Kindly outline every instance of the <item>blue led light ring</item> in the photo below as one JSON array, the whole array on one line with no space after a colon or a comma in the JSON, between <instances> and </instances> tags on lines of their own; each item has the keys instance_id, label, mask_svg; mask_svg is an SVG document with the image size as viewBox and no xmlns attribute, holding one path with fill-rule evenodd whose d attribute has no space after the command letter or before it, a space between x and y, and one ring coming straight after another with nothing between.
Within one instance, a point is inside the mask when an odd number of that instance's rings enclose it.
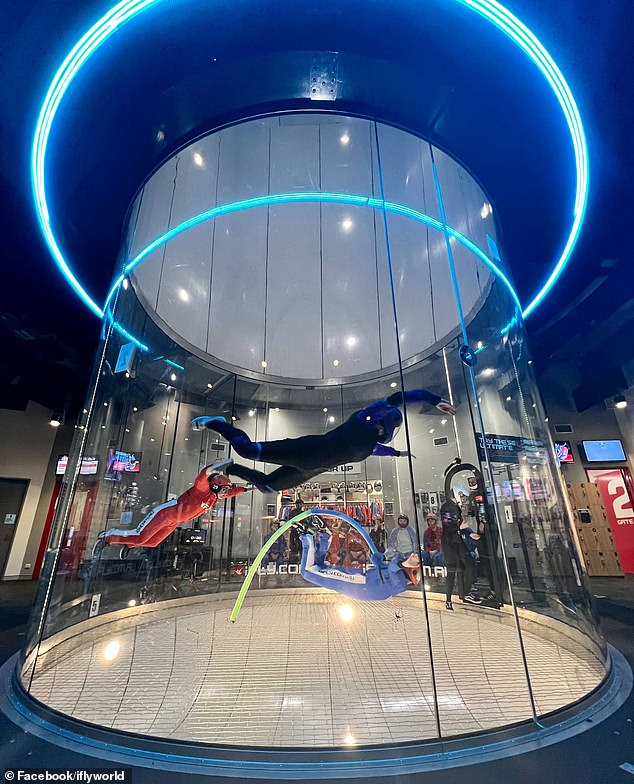
<instances>
[{"instance_id":1,"label":"blue led light ring","mask_svg":"<svg viewBox=\"0 0 634 784\"><path fill-rule=\"evenodd\" d=\"M125 265L124 274L128 274L152 252L178 235L195 226L219 216L273 204L316 202L338 203L383 210L410 218L440 232L445 228L441 222L434 218L412 208L392 202L384 202L380 199L361 196L337 193L279 193L278 194L239 201L216 207L189 218L161 235L140 251ZM447 232L481 260L506 286L517 305L521 307L516 293L508 278L492 260L470 240L453 228L446 227ZM109 293L106 306L124 278L120 277Z\"/></svg>"},{"instance_id":2,"label":"blue led light ring","mask_svg":"<svg viewBox=\"0 0 634 784\"><path fill-rule=\"evenodd\" d=\"M140 251L125 265L124 272L114 283L104 305L104 310L109 316L111 300L124 280L125 275L129 274L150 254L175 237L193 227L217 217L249 209L277 204L314 202L339 203L382 210L413 219L433 229L447 232L484 263L505 284L518 307L521 311L519 299L510 281L497 265L474 243L459 232L434 218L407 206L392 202L384 202L378 198L349 194L323 192L291 192L247 199L215 207L191 217L159 236ZM142 346L137 340L126 332L115 322L115 329L129 339Z\"/></svg>"},{"instance_id":3,"label":"blue led light ring","mask_svg":"<svg viewBox=\"0 0 634 784\"><path fill-rule=\"evenodd\" d=\"M579 112L568 86L561 72L548 53L531 31L516 17L494 0L481 0L477 3L472 0L457 0L462 4L474 10L492 22L517 44L540 68L559 99L570 131L573 137L575 157L582 185L587 175L587 156L581 154L585 146L585 139ZM581 207L581 188L576 192L574 212L576 213Z\"/></svg>"},{"instance_id":4,"label":"blue led light ring","mask_svg":"<svg viewBox=\"0 0 634 784\"><path fill-rule=\"evenodd\" d=\"M95 50L128 21L161 0L123 0L111 9L86 32L69 53L58 70L48 90L38 118L34 138L31 162L32 185L37 215L46 241L57 265L75 292L96 315L103 318L103 312L81 285L66 260L56 240L51 226L45 186L45 158L52 123L64 95L78 71ZM493 0L455 0L460 4L487 19L523 51L538 67L555 93L564 114L571 136L574 150L577 178L573 212L574 220L563 249L549 277L525 309L522 316L527 317L544 298L568 261L578 237L585 213L588 196L588 159L587 146L579 112L571 92L562 74L548 53L531 31L503 6Z\"/></svg>"},{"instance_id":5,"label":"blue led light ring","mask_svg":"<svg viewBox=\"0 0 634 784\"><path fill-rule=\"evenodd\" d=\"M34 137L31 160L32 184L37 213L45 239L54 258L64 276L78 295L96 315L103 319L103 311L88 294L75 276L58 245L51 226L45 186L45 159L49 136L53 120L63 96L74 77L88 57L111 35L123 24L141 11L159 0L124 0L109 11L85 33L65 58L48 89L38 120Z\"/></svg>"}]
</instances>

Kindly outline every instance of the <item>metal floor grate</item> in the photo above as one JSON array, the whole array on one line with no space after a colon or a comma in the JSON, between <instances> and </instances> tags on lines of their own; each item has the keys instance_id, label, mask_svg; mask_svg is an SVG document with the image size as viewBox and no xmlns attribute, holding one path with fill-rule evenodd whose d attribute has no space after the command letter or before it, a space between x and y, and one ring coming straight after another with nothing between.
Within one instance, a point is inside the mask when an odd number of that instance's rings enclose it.
<instances>
[{"instance_id":1,"label":"metal floor grate","mask_svg":"<svg viewBox=\"0 0 634 784\"><path fill-rule=\"evenodd\" d=\"M355 602L327 591L285 592L246 605L235 626L227 622L233 598L176 608L173 618L152 621L141 617L137 626L87 644L81 643L49 667L37 666L31 693L47 705L77 718L111 728L149 735L202 742L259 746L333 746L426 740L436 736L432 682L424 614L420 602L400 597L394 602ZM493 729L532 717L516 630L490 614L460 608L453 613L431 609L430 620L441 729L444 736ZM598 685L604 676L604 666L584 648L572 651L524 630L531 680L540 714L574 702ZM106 646L114 640L120 647L112 661L104 657ZM346 622L339 613L343 604L351 608L352 618ZM395 619L395 606L402 618Z\"/></svg>"}]
</instances>

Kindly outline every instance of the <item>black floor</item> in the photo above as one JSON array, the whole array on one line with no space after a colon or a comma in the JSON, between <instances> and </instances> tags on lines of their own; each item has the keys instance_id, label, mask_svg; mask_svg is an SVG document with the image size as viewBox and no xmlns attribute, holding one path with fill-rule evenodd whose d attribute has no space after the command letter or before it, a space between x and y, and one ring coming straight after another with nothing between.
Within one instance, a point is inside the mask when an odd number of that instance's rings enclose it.
<instances>
[{"instance_id":1,"label":"black floor","mask_svg":"<svg viewBox=\"0 0 634 784\"><path fill-rule=\"evenodd\" d=\"M375 784L423 783L428 784L604 784L634 784L634 694L631 694L625 704L609 718L581 734L555 745L522 755L462 768L398 777L373 777L364 779ZM50 769L117 768L122 766L65 750L34 737L16 726L0 712L0 782L4 777L4 770L13 768ZM33 583L0 583L0 664L21 647L34 591ZM194 784L229 782L236 784L240 779L167 772L140 767L132 767L132 784L171 784L190 781ZM602 617L602 628L607 640L620 651L634 669L634 626L612 617ZM633 578L627 584L622 582L609 591L610 602L627 608L632 598L628 588L634 584ZM609 583L594 586L594 593L608 596ZM631 765L631 773L619 766Z\"/></svg>"}]
</instances>

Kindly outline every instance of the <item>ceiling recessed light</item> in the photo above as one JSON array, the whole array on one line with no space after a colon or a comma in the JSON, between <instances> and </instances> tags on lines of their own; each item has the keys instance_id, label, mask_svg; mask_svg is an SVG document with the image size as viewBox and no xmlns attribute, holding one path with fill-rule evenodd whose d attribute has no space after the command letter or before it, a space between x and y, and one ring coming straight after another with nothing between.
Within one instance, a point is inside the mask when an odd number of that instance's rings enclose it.
<instances>
[{"instance_id":1,"label":"ceiling recessed light","mask_svg":"<svg viewBox=\"0 0 634 784\"><path fill-rule=\"evenodd\" d=\"M193 155L193 160L196 165L200 167L202 167L204 163L204 160L201 154L197 152L196 151Z\"/></svg>"},{"instance_id":2,"label":"ceiling recessed light","mask_svg":"<svg viewBox=\"0 0 634 784\"><path fill-rule=\"evenodd\" d=\"M347 132L344 132L340 138L340 141L342 145L346 145L350 142L350 138Z\"/></svg>"},{"instance_id":3,"label":"ceiling recessed light","mask_svg":"<svg viewBox=\"0 0 634 784\"><path fill-rule=\"evenodd\" d=\"M350 218L346 218L341 222L341 226L343 230L347 232L351 230L353 226L353 222Z\"/></svg>"},{"instance_id":4,"label":"ceiling recessed light","mask_svg":"<svg viewBox=\"0 0 634 784\"><path fill-rule=\"evenodd\" d=\"M394 381L390 383L390 388L396 388L397 386L397 382Z\"/></svg>"},{"instance_id":5,"label":"ceiling recessed light","mask_svg":"<svg viewBox=\"0 0 634 784\"><path fill-rule=\"evenodd\" d=\"M261 363L262 368L266 368L267 367L267 363L264 359Z\"/></svg>"}]
</instances>

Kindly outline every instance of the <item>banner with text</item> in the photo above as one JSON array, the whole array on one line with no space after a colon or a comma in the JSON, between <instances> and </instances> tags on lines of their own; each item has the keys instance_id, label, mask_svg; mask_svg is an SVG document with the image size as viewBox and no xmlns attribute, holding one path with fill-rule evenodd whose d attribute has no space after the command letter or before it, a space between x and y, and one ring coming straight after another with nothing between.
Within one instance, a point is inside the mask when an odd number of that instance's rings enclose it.
<instances>
[{"instance_id":1,"label":"banner with text","mask_svg":"<svg viewBox=\"0 0 634 784\"><path fill-rule=\"evenodd\" d=\"M629 574L634 573L634 508L621 469L586 469L589 481L598 485L608 517L624 572Z\"/></svg>"}]
</instances>

